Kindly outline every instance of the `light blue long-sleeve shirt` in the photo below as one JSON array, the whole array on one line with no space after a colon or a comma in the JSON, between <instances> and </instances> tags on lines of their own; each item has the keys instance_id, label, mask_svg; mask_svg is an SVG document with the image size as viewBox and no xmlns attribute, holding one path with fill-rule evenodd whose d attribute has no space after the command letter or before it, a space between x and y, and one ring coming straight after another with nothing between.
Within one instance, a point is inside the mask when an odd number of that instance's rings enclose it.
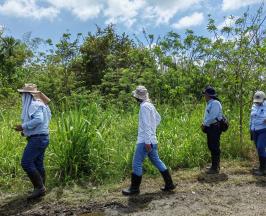
<instances>
[{"instance_id":1,"label":"light blue long-sleeve shirt","mask_svg":"<svg viewBox=\"0 0 266 216\"><path fill-rule=\"evenodd\" d=\"M49 134L49 124L51 117L51 112L48 106L43 104L38 101L32 101L29 108L29 113L31 113L30 118L31 119L26 122L25 122L22 124L23 132L25 136L30 136L38 134ZM33 110L32 112L30 111Z\"/></svg>"},{"instance_id":2,"label":"light blue long-sleeve shirt","mask_svg":"<svg viewBox=\"0 0 266 216\"><path fill-rule=\"evenodd\" d=\"M221 103L217 100L212 99L207 102L207 106L206 106L204 118L203 125L208 127L212 124L217 122L217 119L220 120L222 119L222 115L223 115L222 111L222 107Z\"/></svg>"},{"instance_id":3,"label":"light blue long-sleeve shirt","mask_svg":"<svg viewBox=\"0 0 266 216\"><path fill-rule=\"evenodd\" d=\"M266 123L264 122L266 119L266 101L261 105L253 104L252 109L251 107L250 124L250 129L253 131L260 130L266 128Z\"/></svg>"},{"instance_id":4,"label":"light blue long-sleeve shirt","mask_svg":"<svg viewBox=\"0 0 266 216\"><path fill-rule=\"evenodd\" d=\"M145 101L140 104L139 121L138 134L137 143L153 144L157 144L158 143L156 135L156 129L159 124L161 120L161 118L159 114L153 104L147 101Z\"/></svg>"}]
</instances>

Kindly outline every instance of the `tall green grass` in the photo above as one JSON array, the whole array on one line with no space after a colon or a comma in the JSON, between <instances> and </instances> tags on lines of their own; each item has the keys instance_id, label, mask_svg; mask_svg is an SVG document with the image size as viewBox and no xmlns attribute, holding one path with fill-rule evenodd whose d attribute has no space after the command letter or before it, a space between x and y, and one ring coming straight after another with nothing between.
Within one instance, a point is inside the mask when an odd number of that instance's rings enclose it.
<instances>
[{"instance_id":1,"label":"tall green grass","mask_svg":"<svg viewBox=\"0 0 266 216\"><path fill-rule=\"evenodd\" d=\"M102 109L97 103L91 103L85 106L81 106L69 110L59 111L54 110L51 125L51 141L46 154L46 165L48 172L49 182L61 183L84 178L92 182L98 183L119 181L128 175L131 171L131 166L133 154L136 142L138 121L138 106L126 112L126 111L115 108ZM162 122L158 128L159 152L161 159L165 162L167 166L173 169L180 167L195 167L202 166L208 162L210 158L206 143L206 135L201 132L200 127L202 120L205 104L194 106L189 105L176 108L164 105L157 108L162 117ZM13 131L12 126L20 121L20 109L12 109L0 110L0 179L17 178L21 178L24 174L20 166L20 161L26 141L25 139ZM247 159L253 150L253 144L249 141L248 126L248 122L249 112L245 117L245 141L243 146L240 146L238 139L238 122L236 112L229 112L230 126L229 131L223 134L221 142L222 156L230 159L234 158ZM144 165L144 169L147 173L154 174L159 173L147 160Z\"/></svg>"}]
</instances>

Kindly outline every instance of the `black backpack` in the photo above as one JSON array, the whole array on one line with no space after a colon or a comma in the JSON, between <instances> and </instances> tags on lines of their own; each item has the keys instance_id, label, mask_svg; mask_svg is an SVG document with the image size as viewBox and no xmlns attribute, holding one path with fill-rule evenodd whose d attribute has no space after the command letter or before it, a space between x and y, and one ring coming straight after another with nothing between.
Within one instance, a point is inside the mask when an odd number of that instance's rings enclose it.
<instances>
[{"instance_id":1,"label":"black backpack","mask_svg":"<svg viewBox=\"0 0 266 216\"><path fill-rule=\"evenodd\" d=\"M226 132L228 130L229 126L229 122L227 118L223 115L221 120L216 120L219 122L221 131L224 132Z\"/></svg>"}]
</instances>

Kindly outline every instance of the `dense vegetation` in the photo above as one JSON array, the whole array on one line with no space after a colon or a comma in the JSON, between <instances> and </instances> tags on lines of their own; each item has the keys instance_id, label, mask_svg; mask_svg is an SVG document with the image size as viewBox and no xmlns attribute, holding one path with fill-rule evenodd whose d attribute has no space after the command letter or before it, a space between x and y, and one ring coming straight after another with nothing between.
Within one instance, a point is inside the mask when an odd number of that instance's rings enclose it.
<instances>
[{"instance_id":1,"label":"dense vegetation","mask_svg":"<svg viewBox=\"0 0 266 216\"><path fill-rule=\"evenodd\" d=\"M145 85L162 116L163 121L158 130L158 136L160 143L159 151L162 158L170 168L202 166L210 159L206 150L205 137L200 128L205 104L201 97L201 90L208 84L213 85L217 90L223 102L225 114L230 118L230 130L223 135L222 140L223 157L244 159L251 158L253 147L249 139L248 129L249 109L251 105L251 98L255 90L260 89L265 91L266 63L266 40L265 19L262 6L255 14L245 13L241 18L229 17L232 24L219 30L211 16L207 28L210 33L209 37L199 36L189 29L183 38L175 32L170 32L163 38L157 40L155 35L149 35L144 30L145 42L131 38L125 34L118 34L112 25L89 34L85 36L81 34L74 36L69 33L63 34L60 41L55 44L49 39L45 40L38 38L31 39L29 35L25 35L24 41L5 35L4 30L0 35L0 96L1 100L0 121L1 125L0 136L0 178L6 179L23 176L20 166L20 158L26 141L11 129L20 119L20 99L15 90L25 83L33 82L52 99L53 120L51 126L51 143L47 152L46 162L50 176L56 176L49 182L58 182L76 179L83 177L95 182L115 181L121 179L130 172L132 156L136 139L138 107L130 96L132 90L139 84ZM146 171L152 174L157 172L148 164L144 164Z\"/></svg>"}]
</instances>

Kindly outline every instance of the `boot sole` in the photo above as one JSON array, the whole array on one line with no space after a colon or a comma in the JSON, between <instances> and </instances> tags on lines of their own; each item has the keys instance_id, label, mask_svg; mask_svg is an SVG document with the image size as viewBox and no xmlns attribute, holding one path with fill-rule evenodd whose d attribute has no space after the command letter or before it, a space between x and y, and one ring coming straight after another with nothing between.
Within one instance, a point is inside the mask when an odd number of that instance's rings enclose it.
<instances>
[{"instance_id":1,"label":"boot sole","mask_svg":"<svg viewBox=\"0 0 266 216\"><path fill-rule=\"evenodd\" d=\"M130 192L132 193L122 191L122 194L125 196L137 195L141 192L137 191L139 192Z\"/></svg>"},{"instance_id":2,"label":"boot sole","mask_svg":"<svg viewBox=\"0 0 266 216\"><path fill-rule=\"evenodd\" d=\"M254 176L266 176L266 172L265 174L263 173L253 173Z\"/></svg>"},{"instance_id":3,"label":"boot sole","mask_svg":"<svg viewBox=\"0 0 266 216\"><path fill-rule=\"evenodd\" d=\"M27 198L27 200L32 200L40 198L46 195L46 191L42 191L44 192L40 192L39 194L33 196L29 195Z\"/></svg>"},{"instance_id":4,"label":"boot sole","mask_svg":"<svg viewBox=\"0 0 266 216\"><path fill-rule=\"evenodd\" d=\"M37 196L31 197L32 196L28 197L27 196L27 200L30 200L28 201L38 199L46 195L44 194L42 194Z\"/></svg>"},{"instance_id":5,"label":"boot sole","mask_svg":"<svg viewBox=\"0 0 266 216\"><path fill-rule=\"evenodd\" d=\"M161 188L161 191L167 192L172 191L176 188L176 185L171 186L173 187L167 188Z\"/></svg>"}]
</instances>

